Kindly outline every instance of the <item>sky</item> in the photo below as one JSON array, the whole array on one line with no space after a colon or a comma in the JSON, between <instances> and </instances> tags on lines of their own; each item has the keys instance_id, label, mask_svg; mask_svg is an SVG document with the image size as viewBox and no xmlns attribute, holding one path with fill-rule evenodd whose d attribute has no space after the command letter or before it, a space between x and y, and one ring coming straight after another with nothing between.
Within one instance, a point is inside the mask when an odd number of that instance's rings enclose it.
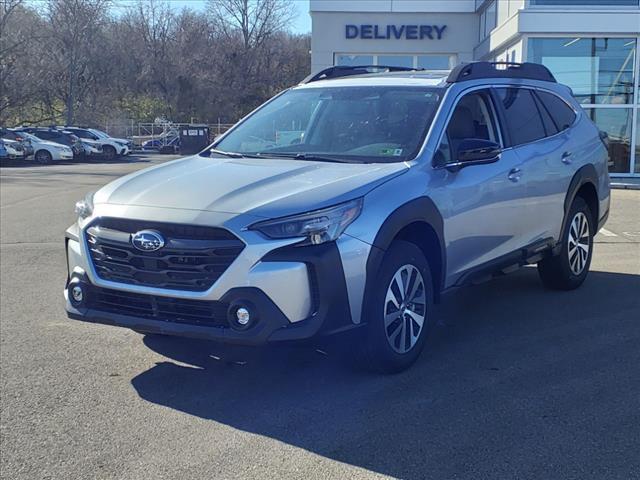
<instances>
[{"instance_id":1,"label":"sky","mask_svg":"<svg viewBox=\"0 0 640 480\"><path fill-rule=\"evenodd\" d=\"M292 0L292 1L296 9L297 17L291 29L296 33L311 33L311 19L309 13L309 0ZM206 4L206 0L168 0L171 6L178 10L182 9L184 7L189 7L195 9L203 9ZM122 4L131 3L130 0L114 0L114 3L118 3Z\"/></svg>"}]
</instances>

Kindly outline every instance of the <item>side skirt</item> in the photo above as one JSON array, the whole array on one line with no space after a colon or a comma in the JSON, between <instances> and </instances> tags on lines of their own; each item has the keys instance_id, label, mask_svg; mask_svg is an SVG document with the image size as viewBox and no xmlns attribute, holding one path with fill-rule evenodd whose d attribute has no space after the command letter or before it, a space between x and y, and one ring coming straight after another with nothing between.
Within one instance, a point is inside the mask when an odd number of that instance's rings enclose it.
<instances>
[{"instance_id":1,"label":"side skirt","mask_svg":"<svg viewBox=\"0 0 640 480\"><path fill-rule=\"evenodd\" d=\"M471 285L475 285L483 283L497 277L511 273L526 265L536 263L543 259L546 256L552 254L553 250L556 245L556 241L552 238L548 238L533 243L527 246L468 270L464 272L459 276L454 285L446 289L445 293L457 288Z\"/></svg>"}]
</instances>

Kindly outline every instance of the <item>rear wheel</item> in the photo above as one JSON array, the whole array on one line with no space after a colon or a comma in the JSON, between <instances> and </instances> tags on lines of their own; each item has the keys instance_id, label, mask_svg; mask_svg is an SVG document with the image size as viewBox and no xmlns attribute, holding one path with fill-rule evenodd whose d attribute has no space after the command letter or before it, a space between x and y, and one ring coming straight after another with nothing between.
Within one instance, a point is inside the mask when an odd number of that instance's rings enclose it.
<instances>
[{"instance_id":1,"label":"rear wheel","mask_svg":"<svg viewBox=\"0 0 640 480\"><path fill-rule=\"evenodd\" d=\"M48 164L52 162L52 156L50 152L46 150L38 150L34 155L34 159L36 163L44 165Z\"/></svg>"},{"instance_id":2,"label":"rear wheel","mask_svg":"<svg viewBox=\"0 0 640 480\"><path fill-rule=\"evenodd\" d=\"M370 305L365 315L367 325L362 343L357 353L359 362L365 368L384 373L395 373L407 369L416 361L423 348L431 326L431 313L433 302L433 287L431 274L428 263L420 249L414 244L404 241L395 241L386 252L373 287Z\"/></svg>"},{"instance_id":3,"label":"rear wheel","mask_svg":"<svg viewBox=\"0 0 640 480\"><path fill-rule=\"evenodd\" d=\"M549 288L561 290L570 290L579 287L584 281L588 273L592 257L593 243L593 238L595 234L595 228L592 212L583 198L577 197L574 201L568 213L567 220L562 236L562 244L559 254L547 258L538 263L538 269L539 275L544 285Z\"/></svg>"}]
</instances>

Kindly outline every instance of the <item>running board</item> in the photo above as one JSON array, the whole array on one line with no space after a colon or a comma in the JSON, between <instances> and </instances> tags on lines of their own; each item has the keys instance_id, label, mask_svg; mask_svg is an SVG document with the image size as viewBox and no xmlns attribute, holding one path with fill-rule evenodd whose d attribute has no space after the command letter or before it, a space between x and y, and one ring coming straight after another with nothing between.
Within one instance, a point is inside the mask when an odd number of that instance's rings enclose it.
<instances>
[{"instance_id":1,"label":"running board","mask_svg":"<svg viewBox=\"0 0 640 480\"><path fill-rule=\"evenodd\" d=\"M458 287L470 285L477 285L485 282L497 277L506 275L515 272L525 265L539 262L552 252L556 242L551 238L547 238L536 242L523 248L476 267L462 274L453 286Z\"/></svg>"}]
</instances>

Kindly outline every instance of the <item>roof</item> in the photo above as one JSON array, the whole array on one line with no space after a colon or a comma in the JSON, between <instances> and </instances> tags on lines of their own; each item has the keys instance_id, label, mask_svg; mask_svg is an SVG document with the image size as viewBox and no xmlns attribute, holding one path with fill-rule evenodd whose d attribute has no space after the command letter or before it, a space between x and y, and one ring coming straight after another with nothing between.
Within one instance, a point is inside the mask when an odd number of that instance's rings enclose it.
<instances>
[{"instance_id":1,"label":"roof","mask_svg":"<svg viewBox=\"0 0 640 480\"><path fill-rule=\"evenodd\" d=\"M442 87L446 86L446 80L450 72L445 70L437 71L418 70L420 71L413 71L390 72L355 75L333 79L319 80L308 83L301 84L295 88L335 87L356 86L421 86Z\"/></svg>"},{"instance_id":2,"label":"roof","mask_svg":"<svg viewBox=\"0 0 640 480\"><path fill-rule=\"evenodd\" d=\"M481 61L460 64L450 71L431 71L418 68L377 65L332 66L309 76L301 83L305 85L319 83L323 85L328 82L335 86L346 86L361 85L364 78L368 86L372 84L389 85L420 85L441 86L473 80L509 79L530 80L557 83L552 73L543 65L534 63L494 62Z\"/></svg>"}]
</instances>

